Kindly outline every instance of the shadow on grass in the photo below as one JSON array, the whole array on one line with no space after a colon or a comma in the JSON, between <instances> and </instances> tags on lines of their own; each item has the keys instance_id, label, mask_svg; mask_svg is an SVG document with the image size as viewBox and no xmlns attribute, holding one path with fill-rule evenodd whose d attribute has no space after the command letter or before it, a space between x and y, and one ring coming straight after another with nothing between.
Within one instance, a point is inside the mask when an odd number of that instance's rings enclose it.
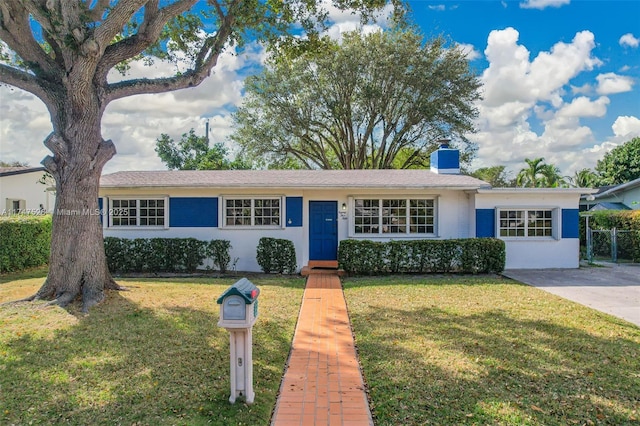
<instances>
[{"instance_id":1,"label":"shadow on grass","mask_svg":"<svg viewBox=\"0 0 640 426\"><path fill-rule=\"evenodd\" d=\"M269 300L263 300L264 309L254 328L254 385L256 397L253 405L229 404L229 339L227 330L217 327L218 307L212 298L209 306L196 308L167 304L157 308L149 308L133 302L122 294L110 292L108 301L92 309L91 313L66 329L53 332L53 337L37 338L27 332L0 341L0 423L13 424L138 424L142 425L185 424L268 424L289 349L299 306L294 304L289 310L269 309ZM284 287L294 288L296 283L277 285L267 280L259 282L273 293L281 292Z\"/></svg>"},{"instance_id":2,"label":"shadow on grass","mask_svg":"<svg viewBox=\"0 0 640 426\"><path fill-rule=\"evenodd\" d=\"M631 325L597 316L595 321L602 321L603 333L592 333L578 327L564 325L561 318L525 318L511 311L497 308L465 314L426 302L407 302L408 307L367 304L365 295L348 293L351 319L377 425L469 424L542 425L600 424L615 425L638 425L640 405L640 330Z\"/></svg>"}]
</instances>

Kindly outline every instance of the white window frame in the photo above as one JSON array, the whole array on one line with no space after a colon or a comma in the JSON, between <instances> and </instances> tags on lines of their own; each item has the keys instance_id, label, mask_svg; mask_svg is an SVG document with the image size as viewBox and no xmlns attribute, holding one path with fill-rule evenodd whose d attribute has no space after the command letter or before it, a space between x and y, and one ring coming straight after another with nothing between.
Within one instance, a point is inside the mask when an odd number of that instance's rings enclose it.
<instances>
[{"instance_id":1,"label":"white window frame","mask_svg":"<svg viewBox=\"0 0 640 426\"><path fill-rule=\"evenodd\" d=\"M284 213L286 208L285 203L285 196L281 195L226 195L221 197L219 216L221 218L220 223L220 227L228 230L237 229L285 229L285 224ZM233 225L227 224L227 201L231 200L251 200L251 208L250 224L246 225ZM256 225L255 202L257 200L279 200L279 214L278 218L279 224L275 225Z\"/></svg>"},{"instance_id":2,"label":"white window frame","mask_svg":"<svg viewBox=\"0 0 640 426\"><path fill-rule=\"evenodd\" d=\"M169 197L165 195L150 195L148 196L108 196L108 227L110 228L126 230L127 229L169 229ZM147 201L152 200L162 200L164 203L163 209L164 209L164 225L140 225L140 201ZM114 225L113 223L114 213L120 208L112 206L114 201L120 201L123 200L136 200L136 225Z\"/></svg>"},{"instance_id":3,"label":"white window frame","mask_svg":"<svg viewBox=\"0 0 640 426\"><path fill-rule=\"evenodd\" d=\"M531 241L538 240L542 241L547 240L558 240L561 232L560 227L561 218L560 217L560 208L556 206L500 206L496 208L496 238L507 240L522 240ZM528 211L551 211L551 236L529 236L528 234L529 228ZM505 236L501 235L501 212L505 212L508 211L518 211L523 212L524 232L524 236Z\"/></svg>"},{"instance_id":4,"label":"white window frame","mask_svg":"<svg viewBox=\"0 0 640 426\"><path fill-rule=\"evenodd\" d=\"M436 238L438 234L438 228L439 204L437 195L405 195L401 196L395 195L355 195L349 197L349 238L396 238L400 237L405 238ZM379 203L379 208L378 216L379 220L378 227L378 233L356 233L355 215L356 200L377 200ZM383 232L383 204L384 200L406 200L406 220L404 225L406 228L406 232L387 233ZM410 204L412 200L427 200L433 202L433 206L428 208L433 208L433 224L425 224L425 226L433 226L433 232L423 233L411 233L411 208Z\"/></svg>"}]
</instances>

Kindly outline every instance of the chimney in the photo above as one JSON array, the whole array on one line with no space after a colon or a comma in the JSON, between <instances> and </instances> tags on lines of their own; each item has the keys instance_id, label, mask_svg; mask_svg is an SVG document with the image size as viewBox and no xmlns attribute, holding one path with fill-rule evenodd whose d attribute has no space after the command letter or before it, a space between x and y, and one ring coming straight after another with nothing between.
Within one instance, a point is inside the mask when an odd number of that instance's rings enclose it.
<instances>
[{"instance_id":1,"label":"chimney","mask_svg":"<svg viewBox=\"0 0 640 426\"><path fill-rule=\"evenodd\" d=\"M460 174L460 169L459 150L455 149L449 148L450 139L443 139L438 141L440 145L438 149L431 154L430 159L430 171L439 174Z\"/></svg>"}]
</instances>

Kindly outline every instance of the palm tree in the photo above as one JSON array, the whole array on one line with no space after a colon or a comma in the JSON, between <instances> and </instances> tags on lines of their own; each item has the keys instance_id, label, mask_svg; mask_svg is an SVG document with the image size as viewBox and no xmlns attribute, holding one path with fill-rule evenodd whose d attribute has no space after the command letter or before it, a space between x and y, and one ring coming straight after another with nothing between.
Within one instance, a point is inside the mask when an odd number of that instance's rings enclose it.
<instances>
[{"instance_id":1,"label":"palm tree","mask_svg":"<svg viewBox=\"0 0 640 426\"><path fill-rule=\"evenodd\" d=\"M584 168L574 173L574 176L569 178L571 186L579 188L591 188L597 186L598 177L596 173L590 169Z\"/></svg>"},{"instance_id":2,"label":"palm tree","mask_svg":"<svg viewBox=\"0 0 640 426\"><path fill-rule=\"evenodd\" d=\"M529 167L521 169L516 178L516 185L520 187L530 187L532 188L539 187L541 182L544 178L543 172L545 165L543 157L531 160L526 157L525 161Z\"/></svg>"},{"instance_id":3,"label":"palm tree","mask_svg":"<svg viewBox=\"0 0 640 426\"><path fill-rule=\"evenodd\" d=\"M552 164L544 164L542 171L543 179L540 183L540 187L566 187L567 183L564 177L562 176L559 168Z\"/></svg>"}]
</instances>

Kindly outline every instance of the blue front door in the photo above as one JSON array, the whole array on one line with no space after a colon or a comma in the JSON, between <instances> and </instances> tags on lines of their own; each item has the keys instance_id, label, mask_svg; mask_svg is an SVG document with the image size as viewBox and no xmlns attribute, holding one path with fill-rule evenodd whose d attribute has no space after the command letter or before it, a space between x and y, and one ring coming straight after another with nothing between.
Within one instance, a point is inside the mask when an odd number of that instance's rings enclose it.
<instances>
[{"instance_id":1,"label":"blue front door","mask_svg":"<svg viewBox=\"0 0 640 426\"><path fill-rule=\"evenodd\" d=\"M338 235L337 232L337 201L310 201L309 206L309 213L310 221L309 226L310 248L310 260L337 260Z\"/></svg>"}]
</instances>

